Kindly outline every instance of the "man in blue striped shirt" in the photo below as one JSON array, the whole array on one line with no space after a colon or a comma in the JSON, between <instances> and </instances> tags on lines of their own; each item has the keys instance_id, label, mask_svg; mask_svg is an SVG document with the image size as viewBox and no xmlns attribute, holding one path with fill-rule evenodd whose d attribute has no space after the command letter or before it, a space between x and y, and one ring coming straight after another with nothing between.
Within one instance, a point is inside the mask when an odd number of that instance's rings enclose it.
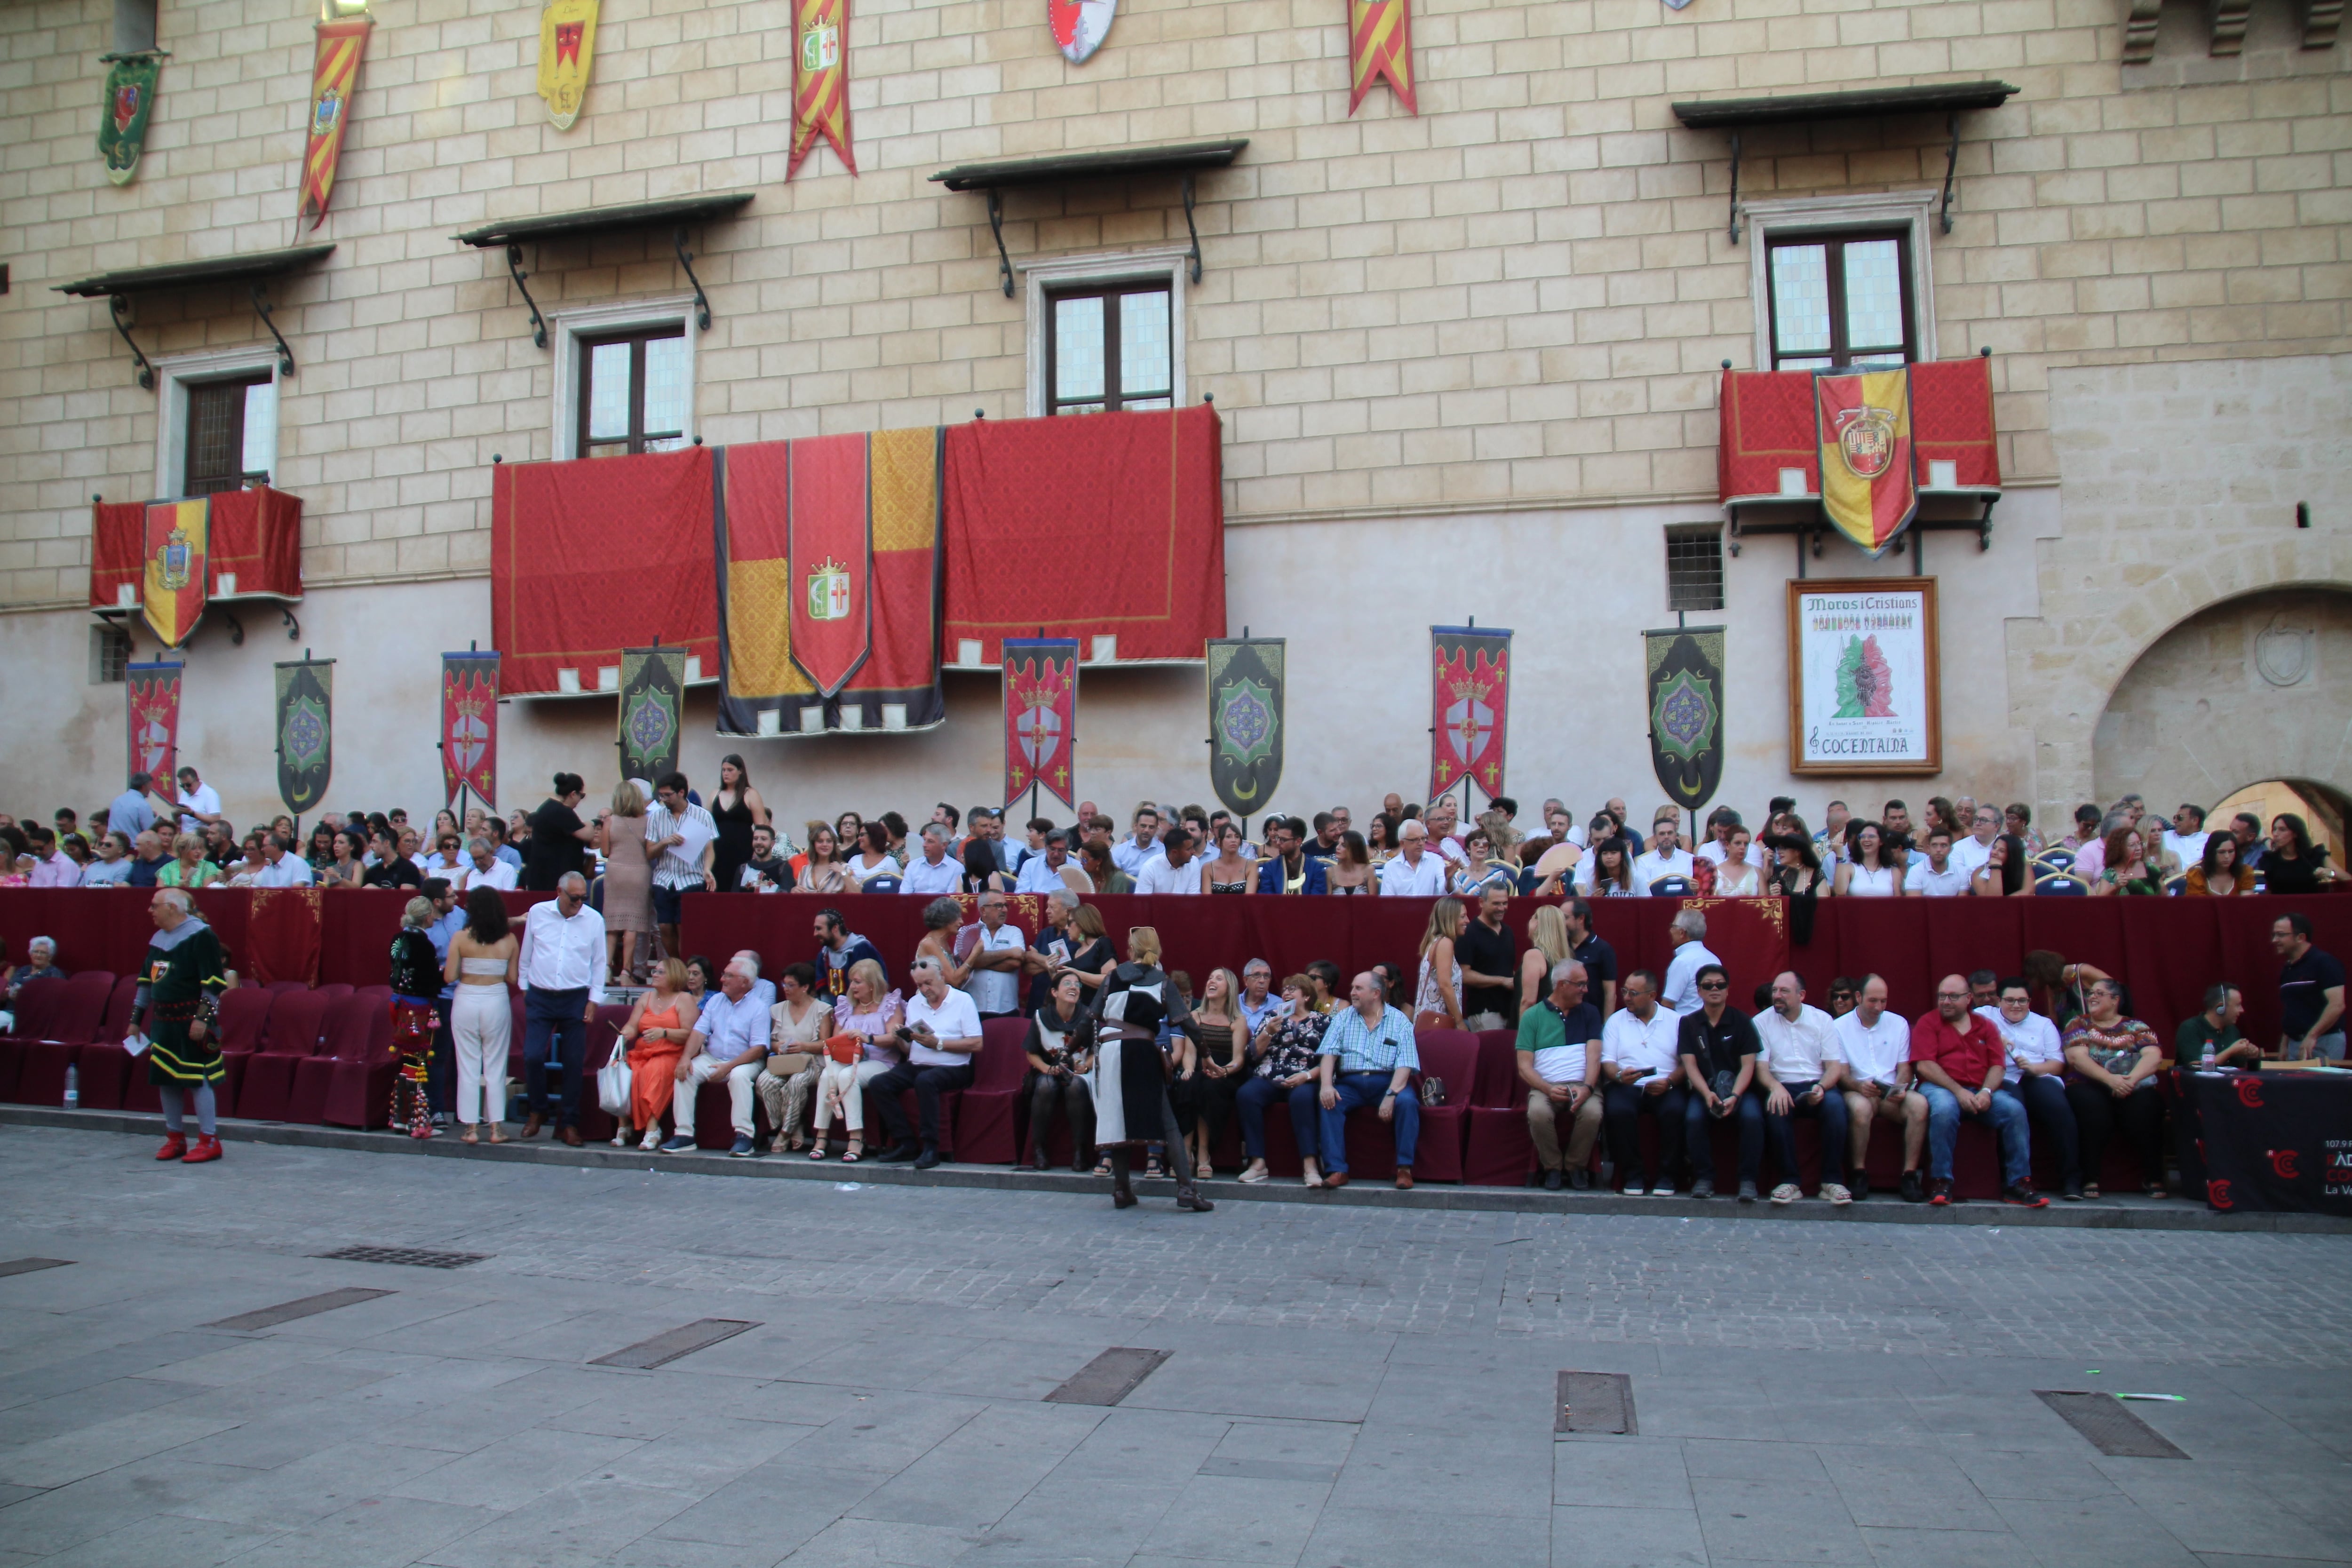
<instances>
[{"instance_id":1,"label":"man in blue striped shirt","mask_svg":"<svg viewBox=\"0 0 2352 1568\"><path fill-rule=\"evenodd\" d=\"M1320 1142L1324 1172L1318 1184L1310 1178L1309 1185L1337 1188L1349 1181L1345 1143L1345 1117L1358 1106L1376 1105L1380 1120L1394 1123L1396 1149L1396 1187L1412 1188L1420 1106L1409 1079L1420 1067L1412 1020L1401 1010L1385 1003L1381 984L1367 971L1355 976L1349 991L1350 1008L1333 1014L1318 1047Z\"/></svg>"}]
</instances>

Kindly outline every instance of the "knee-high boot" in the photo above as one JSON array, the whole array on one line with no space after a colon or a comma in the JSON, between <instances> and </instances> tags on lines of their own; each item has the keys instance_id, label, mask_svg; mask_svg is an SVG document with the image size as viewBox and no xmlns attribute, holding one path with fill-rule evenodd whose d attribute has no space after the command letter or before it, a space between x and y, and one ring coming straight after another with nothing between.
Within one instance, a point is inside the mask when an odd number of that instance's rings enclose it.
<instances>
[{"instance_id":1,"label":"knee-high boot","mask_svg":"<svg viewBox=\"0 0 2352 1568\"><path fill-rule=\"evenodd\" d=\"M1113 1197L1115 1208L1122 1209L1137 1205L1138 1199L1130 1186L1130 1153L1128 1144L1113 1146L1109 1152L1113 1181Z\"/></svg>"}]
</instances>

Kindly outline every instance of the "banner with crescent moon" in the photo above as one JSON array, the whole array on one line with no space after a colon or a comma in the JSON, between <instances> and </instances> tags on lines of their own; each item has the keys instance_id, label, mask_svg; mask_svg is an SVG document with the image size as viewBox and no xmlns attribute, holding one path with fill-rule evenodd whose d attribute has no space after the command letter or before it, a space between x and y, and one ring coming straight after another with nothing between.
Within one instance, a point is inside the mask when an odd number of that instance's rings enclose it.
<instances>
[{"instance_id":1,"label":"banner with crescent moon","mask_svg":"<svg viewBox=\"0 0 2352 1568\"><path fill-rule=\"evenodd\" d=\"M683 647L674 646L623 649L621 656L617 730L621 776L658 784L663 777L677 771L682 731L682 706L686 656Z\"/></svg>"},{"instance_id":2,"label":"banner with crescent moon","mask_svg":"<svg viewBox=\"0 0 2352 1568\"><path fill-rule=\"evenodd\" d=\"M1210 726L1212 784L1218 799L1227 809L1246 817L1267 810L1282 774L1286 742L1285 705L1286 638L1210 638L1205 642Z\"/></svg>"},{"instance_id":3,"label":"banner with crescent moon","mask_svg":"<svg viewBox=\"0 0 2352 1568\"><path fill-rule=\"evenodd\" d=\"M488 805L496 800L498 702L500 655L494 651L444 652L443 662L441 754L445 785L445 804L455 803L462 787Z\"/></svg>"},{"instance_id":4,"label":"banner with crescent moon","mask_svg":"<svg viewBox=\"0 0 2352 1568\"><path fill-rule=\"evenodd\" d=\"M1004 801L1008 806L1034 784L1068 809L1075 809L1075 712L1079 645L1076 639L1005 639L1003 655L1003 692L1005 752Z\"/></svg>"},{"instance_id":5,"label":"banner with crescent moon","mask_svg":"<svg viewBox=\"0 0 2352 1568\"><path fill-rule=\"evenodd\" d=\"M1725 633L1721 627L1644 631L1649 731L1654 774L1673 803L1695 814L1712 797L1720 782L1722 759Z\"/></svg>"},{"instance_id":6,"label":"banner with crescent moon","mask_svg":"<svg viewBox=\"0 0 2352 1568\"><path fill-rule=\"evenodd\" d=\"M373 24L366 16L320 23L316 30L316 51L307 142L300 175L300 195L298 215L310 214L313 231L321 224L334 181L356 89L356 77Z\"/></svg>"},{"instance_id":7,"label":"banner with crescent moon","mask_svg":"<svg viewBox=\"0 0 2352 1568\"><path fill-rule=\"evenodd\" d=\"M331 776L332 660L304 659L276 664L276 689L278 774L281 801L298 818L322 801Z\"/></svg>"},{"instance_id":8,"label":"banner with crescent moon","mask_svg":"<svg viewBox=\"0 0 2352 1568\"><path fill-rule=\"evenodd\" d=\"M168 791L176 772L176 733L180 712L184 664L160 662L127 665L128 774L146 773L160 782L159 787Z\"/></svg>"},{"instance_id":9,"label":"banner with crescent moon","mask_svg":"<svg viewBox=\"0 0 2352 1568\"><path fill-rule=\"evenodd\" d=\"M1511 631L1504 629L1432 626L1433 650L1431 800L1434 800L1468 777L1489 797L1502 793L1506 748Z\"/></svg>"}]
</instances>

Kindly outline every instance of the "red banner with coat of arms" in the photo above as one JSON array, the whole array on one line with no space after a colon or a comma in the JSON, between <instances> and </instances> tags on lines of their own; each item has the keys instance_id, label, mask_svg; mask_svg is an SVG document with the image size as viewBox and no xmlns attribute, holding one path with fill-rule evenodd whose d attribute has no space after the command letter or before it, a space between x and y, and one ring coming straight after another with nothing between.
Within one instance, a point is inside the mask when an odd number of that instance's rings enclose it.
<instances>
[{"instance_id":1,"label":"red banner with coat of arms","mask_svg":"<svg viewBox=\"0 0 2352 1568\"><path fill-rule=\"evenodd\" d=\"M205 499L153 502L146 507L143 548L142 614L151 629L166 647L178 647L192 635L206 604L209 528L209 507Z\"/></svg>"},{"instance_id":2,"label":"red banner with coat of arms","mask_svg":"<svg viewBox=\"0 0 2352 1568\"><path fill-rule=\"evenodd\" d=\"M322 222L337 171L341 145L349 124L358 70L372 25L366 16L320 23L317 27L313 88L307 144L300 174L300 194L298 214L310 213L313 231Z\"/></svg>"},{"instance_id":3,"label":"red banner with coat of arms","mask_svg":"<svg viewBox=\"0 0 2352 1568\"><path fill-rule=\"evenodd\" d=\"M441 756L445 784L445 804L455 803L462 788L469 791L487 806L496 802L498 701L500 656L497 651L470 651L443 654Z\"/></svg>"},{"instance_id":4,"label":"red banner with coat of arms","mask_svg":"<svg viewBox=\"0 0 2352 1568\"><path fill-rule=\"evenodd\" d=\"M1433 627L1433 758L1430 796L1433 801L1467 777L1490 797L1502 792L1506 754L1510 630L1465 627Z\"/></svg>"},{"instance_id":5,"label":"red banner with coat of arms","mask_svg":"<svg viewBox=\"0 0 2352 1568\"><path fill-rule=\"evenodd\" d=\"M1076 690L1077 680L1078 643L1074 639L1007 639L1003 643L1003 683L1005 749L1004 800L1008 806L1034 784L1055 798L1066 809L1075 809L1074 763Z\"/></svg>"},{"instance_id":6,"label":"red banner with coat of arms","mask_svg":"<svg viewBox=\"0 0 2352 1568\"><path fill-rule=\"evenodd\" d=\"M1821 374L1814 377L1822 508L1832 524L1874 559L1885 552L1916 513L1917 500L1907 368L1899 367L1845 374Z\"/></svg>"}]
</instances>

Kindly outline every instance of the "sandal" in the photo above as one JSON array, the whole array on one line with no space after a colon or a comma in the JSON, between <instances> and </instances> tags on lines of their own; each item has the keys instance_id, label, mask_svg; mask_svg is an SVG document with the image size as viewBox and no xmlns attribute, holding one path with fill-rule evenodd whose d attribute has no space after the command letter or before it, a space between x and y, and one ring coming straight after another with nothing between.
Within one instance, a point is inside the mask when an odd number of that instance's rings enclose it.
<instances>
[{"instance_id":1,"label":"sandal","mask_svg":"<svg viewBox=\"0 0 2352 1568\"><path fill-rule=\"evenodd\" d=\"M861 1144L853 1141L841 1157L841 1163L845 1164L860 1163L862 1152Z\"/></svg>"},{"instance_id":2,"label":"sandal","mask_svg":"<svg viewBox=\"0 0 2352 1568\"><path fill-rule=\"evenodd\" d=\"M1112 1173L1109 1161L1107 1155L1097 1161L1093 1174L1098 1177L1108 1177Z\"/></svg>"},{"instance_id":3,"label":"sandal","mask_svg":"<svg viewBox=\"0 0 2352 1568\"><path fill-rule=\"evenodd\" d=\"M460 1142L467 1144L475 1144L479 1142L477 1132L470 1125L460 1136Z\"/></svg>"},{"instance_id":4,"label":"sandal","mask_svg":"<svg viewBox=\"0 0 2352 1568\"><path fill-rule=\"evenodd\" d=\"M821 1161L826 1158L828 1152L826 1144L822 1142L813 1146L808 1152L807 1158L813 1161Z\"/></svg>"},{"instance_id":5,"label":"sandal","mask_svg":"<svg viewBox=\"0 0 2352 1568\"><path fill-rule=\"evenodd\" d=\"M2084 1188L2084 1196L2087 1199L2097 1199L2103 1194L2097 1183L2087 1183Z\"/></svg>"}]
</instances>

